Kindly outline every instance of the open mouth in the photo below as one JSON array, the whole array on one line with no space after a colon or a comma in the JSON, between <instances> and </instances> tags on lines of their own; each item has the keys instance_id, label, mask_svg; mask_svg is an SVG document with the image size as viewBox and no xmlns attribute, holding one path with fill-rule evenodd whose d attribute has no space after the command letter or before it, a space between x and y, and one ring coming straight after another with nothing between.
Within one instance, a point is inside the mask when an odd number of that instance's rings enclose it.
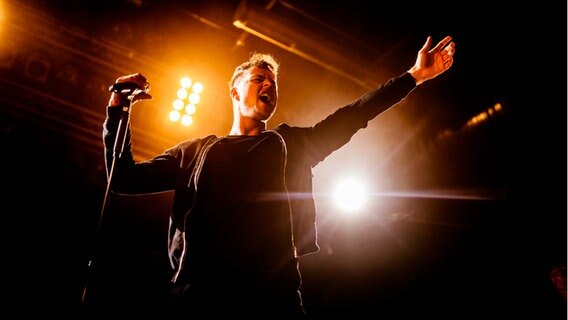
<instances>
[{"instance_id":1,"label":"open mouth","mask_svg":"<svg viewBox=\"0 0 568 320\"><path fill-rule=\"evenodd\" d=\"M268 94L264 93L260 95L259 98L263 103L270 104L271 102L271 98Z\"/></svg>"}]
</instances>

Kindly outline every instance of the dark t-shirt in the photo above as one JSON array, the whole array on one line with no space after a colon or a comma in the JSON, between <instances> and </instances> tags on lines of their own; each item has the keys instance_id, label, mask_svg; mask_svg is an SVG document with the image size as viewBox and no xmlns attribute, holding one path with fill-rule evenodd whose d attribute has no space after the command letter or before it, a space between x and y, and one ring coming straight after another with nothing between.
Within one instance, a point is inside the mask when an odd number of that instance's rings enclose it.
<instances>
[{"instance_id":1,"label":"dark t-shirt","mask_svg":"<svg viewBox=\"0 0 568 320\"><path fill-rule=\"evenodd\" d=\"M290 210L286 190L284 175L285 147L276 133L269 131L257 136L231 136L218 138L207 151L199 177L197 190L199 195L189 215L187 238L188 242L189 264L198 269L219 272L234 270L274 273L294 259L290 226Z\"/></svg>"}]
</instances>

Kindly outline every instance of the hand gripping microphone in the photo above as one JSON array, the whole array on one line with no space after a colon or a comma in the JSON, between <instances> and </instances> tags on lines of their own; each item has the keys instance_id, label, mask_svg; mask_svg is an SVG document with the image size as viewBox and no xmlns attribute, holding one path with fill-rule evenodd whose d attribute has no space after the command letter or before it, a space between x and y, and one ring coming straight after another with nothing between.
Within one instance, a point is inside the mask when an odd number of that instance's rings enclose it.
<instances>
[{"instance_id":1,"label":"hand gripping microphone","mask_svg":"<svg viewBox=\"0 0 568 320\"><path fill-rule=\"evenodd\" d=\"M147 82L144 88L139 88L141 87L137 84L133 82L123 82L121 83L116 83L109 87L109 91L112 92L126 95L130 96L131 95L136 95L142 93L148 93L150 90L150 84L148 83Z\"/></svg>"}]
</instances>

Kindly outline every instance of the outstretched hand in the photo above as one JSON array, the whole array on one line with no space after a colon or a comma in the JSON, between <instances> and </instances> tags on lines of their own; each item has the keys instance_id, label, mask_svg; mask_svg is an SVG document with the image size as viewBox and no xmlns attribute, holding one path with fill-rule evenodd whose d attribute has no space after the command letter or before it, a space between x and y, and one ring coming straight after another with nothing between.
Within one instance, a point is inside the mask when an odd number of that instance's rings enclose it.
<instances>
[{"instance_id":1,"label":"outstretched hand","mask_svg":"<svg viewBox=\"0 0 568 320\"><path fill-rule=\"evenodd\" d=\"M149 89L149 83L143 75L138 73L122 76L116 79L115 83L131 83L142 91L132 97L132 104L142 100L151 100L152 96L147 93ZM125 101L126 97L125 95L113 92L109 102L109 106L115 106L122 105Z\"/></svg>"},{"instance_id":2,"label":"outstretched hand","mask_svg":"<svg viewBox=\"0 0 568 320\"><path fill-rule=\"evenodd\" d=\"M453 58L455 51L455 43L451 41L453 37L447 36L438 43L434 48L430 49L432 42L432 37L429 35L423 47L419 51L415 64L408 72L415 78L417 86L423 82L434 78L449 69L453 63Z\"/></svg>"}]
</instances>

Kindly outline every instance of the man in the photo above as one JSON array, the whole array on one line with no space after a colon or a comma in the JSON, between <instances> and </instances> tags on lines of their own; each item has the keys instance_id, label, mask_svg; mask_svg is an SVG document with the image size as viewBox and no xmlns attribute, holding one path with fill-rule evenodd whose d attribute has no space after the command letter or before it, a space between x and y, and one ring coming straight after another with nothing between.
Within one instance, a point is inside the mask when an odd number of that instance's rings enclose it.
<instances>
[{"instance_id":1,"label":"man","mask_svg":"<svg viewBox=\"0 0 568 320\"><path fill-rule=\"evenodd\" d=\"M448 35L432 49L432 38L428 37L414 64L408 71L333 113L312 127L294 127L283 124L268 130L267 122L275 112L278 100L277 78L280 64L270 55L258 53L236 68L230 83L234 120L229 135L220 137L213 135L184 141L152 159L137 164L133 160L128 133L123 156L117 160L113 191L132 193L152 192L173 189L175 193L169 231L169 253L173 274L172 302L195 315L241 315L245 317L298 319L305 316L300 293L301 278L298 269L298 257L318 251L316 235L316 215L312 189L312 168L350 140L354 134L376 116L402 100L418 85L443 73L452 66L455 46ZM113 148L122 105L129 103L127 97L115 92L111 96L104 128L104 140L108 170L113 159ZM142 89L148 87L147 79L139 73L118 78L116 84L127 84ZM152 98L142 90L133 97L133 102Z\"/></svg>"}]
</instances>

